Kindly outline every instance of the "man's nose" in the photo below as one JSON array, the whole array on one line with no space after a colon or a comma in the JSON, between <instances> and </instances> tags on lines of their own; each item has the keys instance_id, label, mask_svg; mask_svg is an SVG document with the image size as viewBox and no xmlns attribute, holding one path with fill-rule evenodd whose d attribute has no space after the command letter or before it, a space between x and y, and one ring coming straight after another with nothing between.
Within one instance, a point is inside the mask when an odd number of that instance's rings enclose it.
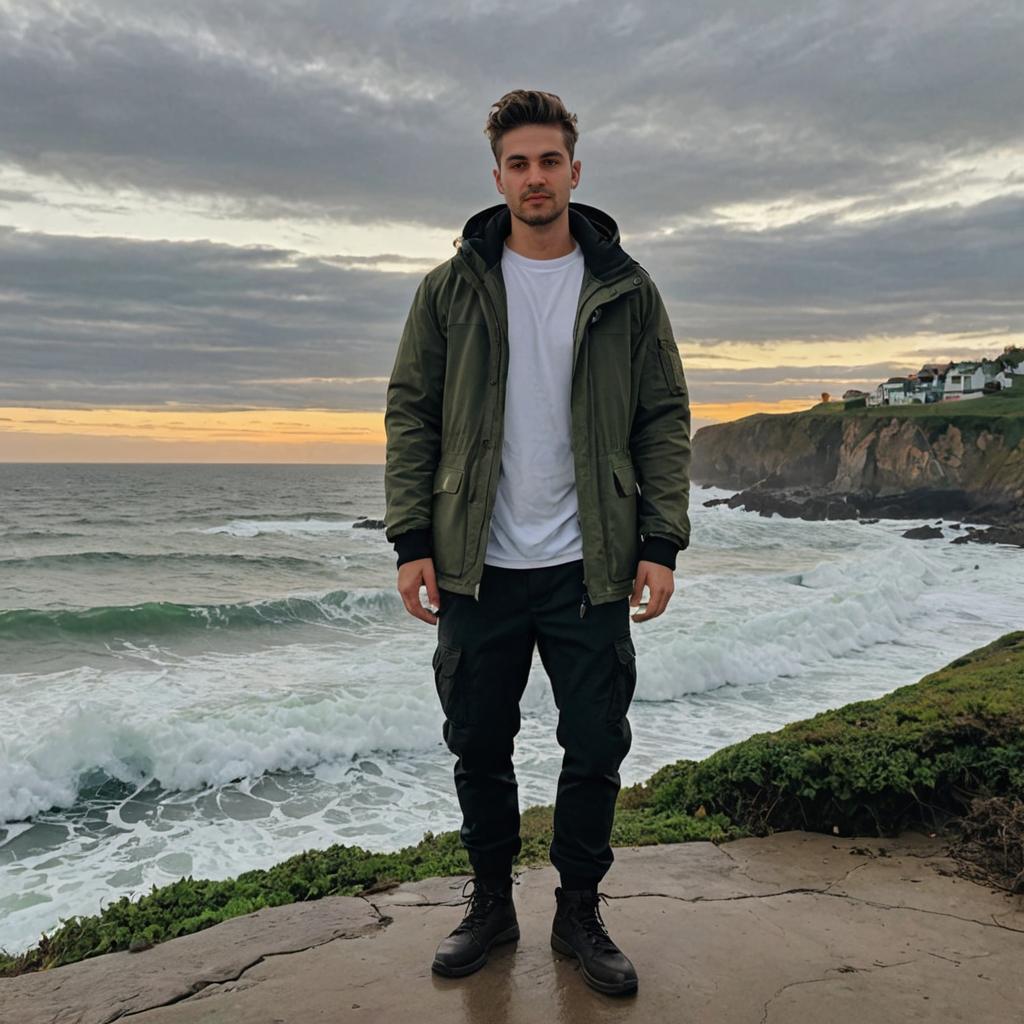
<instances>
[{"instance_id":1,"label":"man's nose","mask_svg":"<svg viewBox=\"0 0 1024 1024\"><path fill-rule=\"evenodd\" d=\"M546 173L539 165L530 169L527 179L528 186L533 187L540 187L546 185Z\"/></svg>"}]
</instances>

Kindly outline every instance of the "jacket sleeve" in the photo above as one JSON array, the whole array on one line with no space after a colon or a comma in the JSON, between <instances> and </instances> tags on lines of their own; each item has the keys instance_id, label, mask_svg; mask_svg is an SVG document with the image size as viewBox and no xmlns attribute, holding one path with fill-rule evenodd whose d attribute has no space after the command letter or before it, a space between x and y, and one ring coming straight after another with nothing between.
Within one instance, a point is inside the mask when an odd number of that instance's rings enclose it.
<instances>
[{"instance_id":1,"label":"jacket sleeve","mask_svg":"<svg viewBox=\"0 0 1024 1024\"><path fill-rule=\"evenodd\" d=\"M388 385L385 418L386 445L385 488L385 538L393 543L398 556L396 564L432 555L432 485L440 454L442 410L447 339L438 322L431 298L428 275L417 288L401 336Z\"/></svg>"},{"instance_id":2,"label":"jacket sleeve","mask_svg":"<svg viewBox=\"0 0 1024 1024\"><path fill-rule=\"evenodd\" d=\"M641 543L639 558L675 568L677 552L688 547L690 536L689 503L691 447L691 420L688 391L682 363L665 306L656 286L651 282L651 304L642 329L641 348L642 353L638 403L631 430L630 449L640 485L639 524Z\"/></svg>"}]
</instances>

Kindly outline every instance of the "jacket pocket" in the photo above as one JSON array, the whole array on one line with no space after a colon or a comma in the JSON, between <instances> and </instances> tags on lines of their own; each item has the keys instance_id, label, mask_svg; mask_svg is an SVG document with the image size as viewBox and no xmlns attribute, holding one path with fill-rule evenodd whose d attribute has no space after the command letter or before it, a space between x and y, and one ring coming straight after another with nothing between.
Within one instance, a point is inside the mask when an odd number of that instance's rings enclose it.
<instances>
[{"instance_id":1,"label":"jacket pocket","mask_svg":"<svg viewBox=\"0 0 1024 1024\"><path fill-rule=\"evenodd\" d=\"M615 465L612 470L617 487L619 495L623 497L635 497L636 493L636 481L635 470L632 463Z\"/></svg>"},{"instance_id":2,"label":"jacket pocket","mask_svg":"<svg viewBox=\"0 0 1024 1024\"><path fill-rule=\"evenodd\" d=\"M606 562L610 581L616 582L634 579L639 552L637 480L634 467L628 453L620 453L611 457L613 461L602 464L600 473L602 508L601 515L605 528Z\"/></svg>"},{"instance_id":3,"label":"jacket pocket","mask_svg":"<svg viewBox=\"0 0 1024 1024\"><path fill-rule=\"evenodd\" d=\"M465 473L465 467L442 463L435 471L432 489L432 525L435 571L451 576L460 576L463 570L466 552L467 510L466 489L463 485Z\"/></svg>"},{"instance_id":4,"label":"jacket pocket","mask_svg":"<svg viewBox=\"0 0 1024 1024\"><path fill-rule=\"evenodd\" d=\"M466 718L461 690L457 682L457 671L463 649L439 642L435 650L432 661L436 688L442 709L447 719L457 724L465 724Z\"/></svg>"},{"instance_id":5,"label":"jacket pocket","mask_svg":"<svg viewBox=\"0 0 1024 1024\"><path fill-rule=\"evenodd\" d=\"M464 473L463 469L454 467L440 466L435 474L432 493L458 493Z\"/></svg>"},{"instance_id":6,"label":"jacket pocket","mask_svg":"<svg viewBox=\"0 0 1024 1024\"><path fill-rule=\"evenodd\" d=\"M664 376L670 393L677 395L685 394L686 389L684 372L678 348L673 339L658 337L659 352Z\"/></svg>"},{"instance_id":7,"label":"jacket pocket","mask_svg":"<svg viewBox=\"0 0 1024 1024\"><path fill-rule=\"evenodd\" d=\"M608 707L607 718L609 722L618 722L626 715L634 696L637 680L635 648L631 636L627 634L614 640L614 648L617 659L615 675Z\"/></svg>"}]
</instances>

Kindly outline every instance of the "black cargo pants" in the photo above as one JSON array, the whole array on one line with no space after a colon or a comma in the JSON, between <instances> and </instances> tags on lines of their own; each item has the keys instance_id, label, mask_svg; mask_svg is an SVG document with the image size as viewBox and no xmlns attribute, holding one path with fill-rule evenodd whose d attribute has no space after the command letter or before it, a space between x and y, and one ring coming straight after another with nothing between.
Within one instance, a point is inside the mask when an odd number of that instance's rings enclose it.
<instances>
[{"instance_id":1,"label":"black cargo pants","mask_svg":"<svg viewBox=\"0 0 1024 1024\"><path fill-rule=\"evenodd\" d=\"M595 606L584 600L583 561L578 560L550 567L510 569L484 565L478 598L441 589L437 647L433 659L436 687L445 716L443 738L457 758L453 773L464 822L459 833L476 875L506 876L521 849L518 789L512 762L514 739L520 728L520 700L528 680L535 642L552 685L558 716L556 737L564 752L557 788L550 859L561 875L600 882L614 860L609 841L620 780L618 768L631 747L631 728L626 716L636 685L635 649L631 638L628 597Z\"/></svg>"}]
</instances>

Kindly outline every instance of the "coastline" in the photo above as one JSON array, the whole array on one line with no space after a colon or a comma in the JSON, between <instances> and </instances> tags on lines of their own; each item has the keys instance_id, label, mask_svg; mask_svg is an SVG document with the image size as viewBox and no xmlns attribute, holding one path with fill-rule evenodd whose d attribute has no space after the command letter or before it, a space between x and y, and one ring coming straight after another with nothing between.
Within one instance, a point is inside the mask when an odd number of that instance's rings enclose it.
<instances>
[{"instance_id":1,"label":"coastline","mask_svg":"<svg viewBox=\"0 0 1024 1024\"><path fill-rule=\"evenodd\" d=\"M943 669L873 700L854 702L728 746L701 761L679 761L662 768L647 781L621 790L612 842L618 848L697 842L715 845L794 829L843 838L855 836L894 837L916 828L958 841L964 872L1015 892L1024 892L1024 865L1008 860L1001 867L984 830L995 820L1013 821L1024 781L1024 632L1015 632L953 661ZM0 976L23 975L129 949L144 950L253 912L330 897L366 898L399 885L436 877L465 875L469 867L455 831L425 835L420 843L388 855L340 845L306 852L264 871L251 871L221 882L187 878L151 891L134 902L122 897L98 916L71 919L39 945L17 956L0 956ZM546 864L552 807L531 807L523 812L521 868ZM971 810L973 796L990 798L982 811ZM1014 855L1020 857L1024 842L1018 837Z\"/></svg>"},{"instance_id":2,"label":"coastline","mask_svg":"<svg viewBox=\"0 0 1024 1024\"><path fill-rule=\"evenodd\" d=\"M794 487L778 488L754 486L737 492L727 498L717 498L703 502L704 507L712 508L721 505L754 513L766 518L776 515L786 518L815 522L831 520L856 520L863 523L873 523L883 518L927 521L939 526L945 524L960 533L949 542L958 544L971 543L999 544L1024 548L1024 519L1016 514L970 510L962 499L951 501L930 491L918 491L906 495L888 496L824 492L810 488ZM936 505L945 511L935 512Z\"/></svg>"},{"instance_id":3,"label":"coastline","mask_svg":"<svg viewBox=\"0 0 1024 1024\"><path fill-rule=\"evenodd\" d=\"M848 409L838 402L823 403L797 413L759 414L701 428L693 437L693 478L695 485L713 486L737 492L726 503L762 514L810 520L882 518L960 521L1003 529L995 531L976 531L966 539L1018 545L1024 540L1024 394L1011 390L976 402Z\"/></svg>"}]
</instances>

